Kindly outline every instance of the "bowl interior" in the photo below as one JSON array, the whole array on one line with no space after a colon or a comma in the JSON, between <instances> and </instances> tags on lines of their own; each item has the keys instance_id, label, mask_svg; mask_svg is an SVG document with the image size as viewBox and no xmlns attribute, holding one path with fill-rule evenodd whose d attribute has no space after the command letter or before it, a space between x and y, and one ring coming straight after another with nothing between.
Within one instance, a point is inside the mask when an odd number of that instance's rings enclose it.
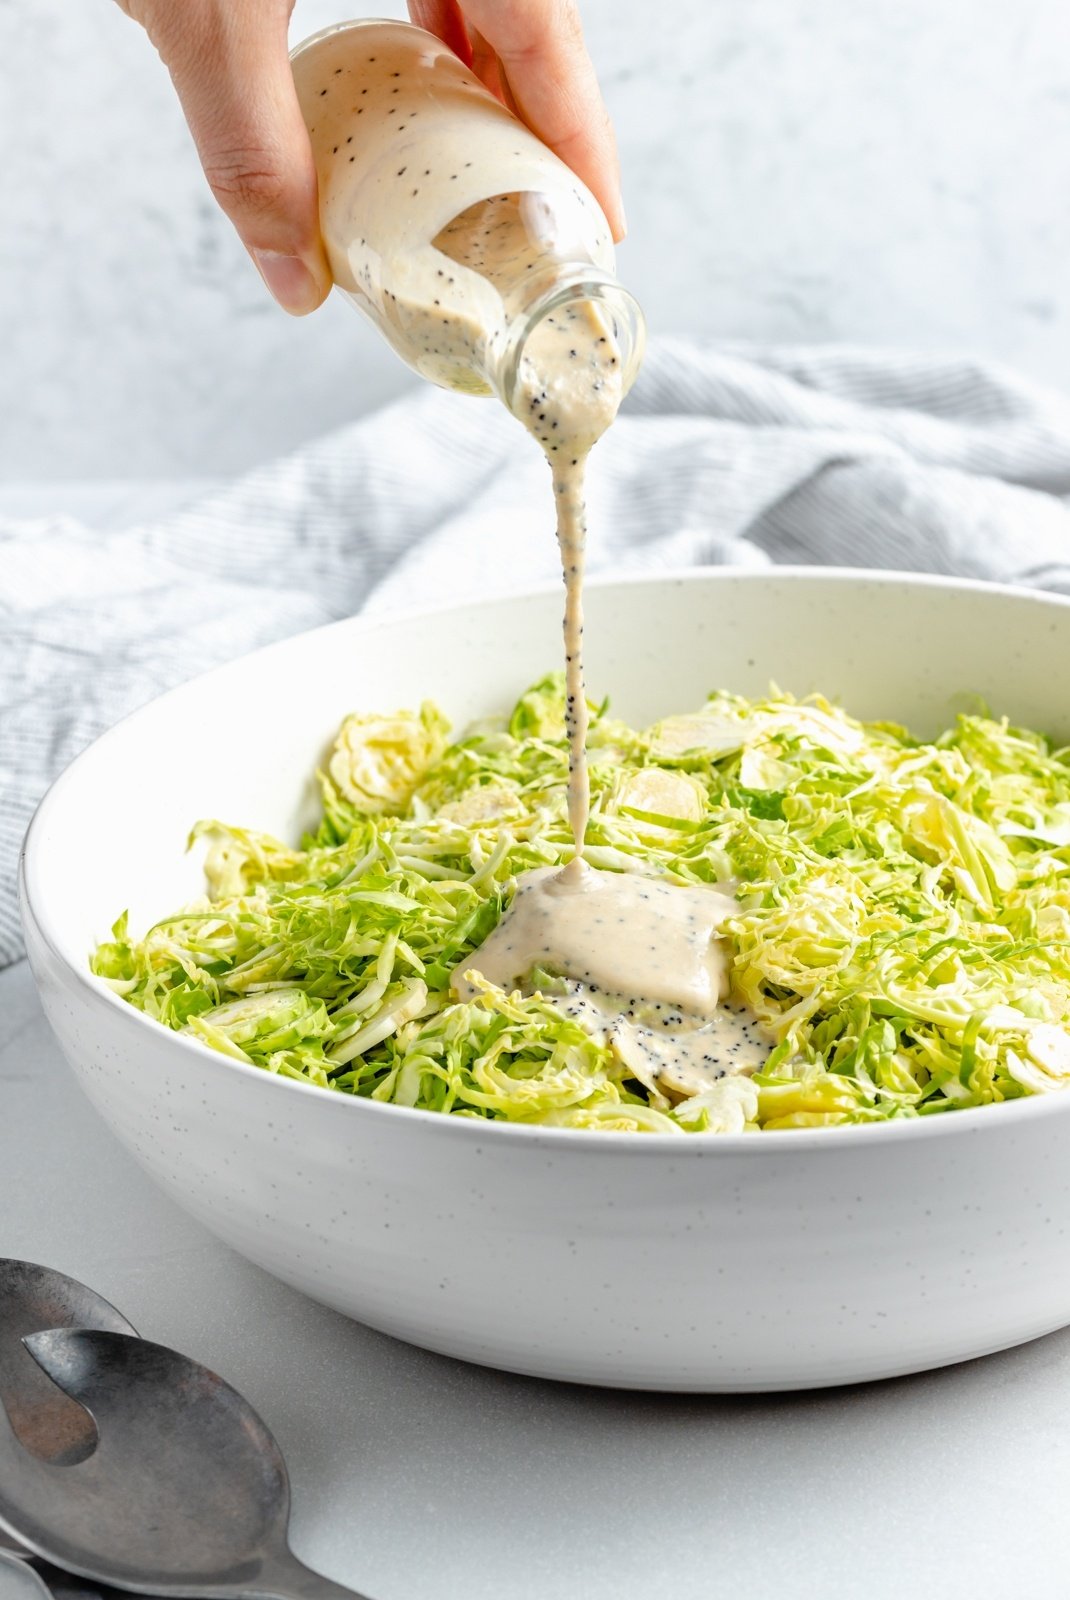
<instances>
[{"instance_id":1,"label":"bowl interior","mask_svg":"<svg viewBox=\"0 0 1070 1600\"><path fill-rule=\"evenodd\" d=\"M199 678L144 707L96 743L69 768L42 805L27 844L26 889L41 929L71 964L83 971L87 953L125 907L137 931L202 891L200 859L183 851L189 827L200 817L214 817L295 839L318 814L312 775L344 714L352 710L387 710L435 698L459 729L468 719L507 708L530 681L561 664L560 593L552 590L513 599L377 621L353 619L270 647ZM1057 597L942 580L780 569L770 574L707 571L590 585L587 601L588 686L593 697L610 694L616 712L639 725L698 704L712 688L762 694L772 680L800 695L818 688L861 717L905 721L918 735L934 735L974 696L1017 721L1070 740L1062 683L1070 645L1070 602Z\"/></svg>"}]
</instances>

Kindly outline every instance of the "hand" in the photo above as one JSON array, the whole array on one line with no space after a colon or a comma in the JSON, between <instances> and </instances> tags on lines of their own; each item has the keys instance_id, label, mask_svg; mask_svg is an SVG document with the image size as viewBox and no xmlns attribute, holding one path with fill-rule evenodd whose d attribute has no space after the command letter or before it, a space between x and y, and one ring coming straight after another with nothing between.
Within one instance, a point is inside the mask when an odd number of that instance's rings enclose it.
<instances>
[{"instance_id":1,"label":"hand","mask_svg":"<svg viewBox=\"0 0 1070 1600\"><path fill-rule=\"evenodd\" d=\"M144 26L172 76L212 191L238 232L270 291L285 309L300 316L316 308L328 294L332 280L319 231L316 172L289 65L287 31L294 0L126 0L118 0L127 14ZM572 0L408 0L411 20L437 34L589 185L604 209L617 239L625 232L615 142Z\"/></svg>"},{"instance_id":2,"label":"hand","mask_svg":"<svg viewBox=\"0 0 1070 1600\"><path fill-rule=\"evenodd\" d=\"M583 38L579 14L574 0L407 0L411 21L442 38L493 92L511 108L591 189L609 220L615 241L624 237L625 222L614 133Z\"/></svg>"}]
</instances>

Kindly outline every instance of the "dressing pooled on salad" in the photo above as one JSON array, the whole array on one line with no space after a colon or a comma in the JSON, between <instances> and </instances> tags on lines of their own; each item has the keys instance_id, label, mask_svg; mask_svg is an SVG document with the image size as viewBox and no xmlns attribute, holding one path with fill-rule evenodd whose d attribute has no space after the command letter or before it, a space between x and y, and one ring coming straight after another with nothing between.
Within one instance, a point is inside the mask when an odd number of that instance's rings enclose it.
<instances>
[{"instance_id":1,"label":"dressing pooled on salad","mask_svg":"<svg viewBox=\"0 0 1070 1600\"><path fill-rule=\"evenodd\" d=\"M577 857L565 868L539 868L520 877L509 910L482 945L455 970L451 986L460 999L475 999L480 991L473 972L508 992L539 971L548 999L610 1046L648 1087L684 1095L700 1093L728 1072L753 1071L765 1061L773 1044L746 1010L726 1004L729 984L723 925L738 909L735 899L715 888L676 885L636 873L599 871Z\"/></svg>"}]
</instances>

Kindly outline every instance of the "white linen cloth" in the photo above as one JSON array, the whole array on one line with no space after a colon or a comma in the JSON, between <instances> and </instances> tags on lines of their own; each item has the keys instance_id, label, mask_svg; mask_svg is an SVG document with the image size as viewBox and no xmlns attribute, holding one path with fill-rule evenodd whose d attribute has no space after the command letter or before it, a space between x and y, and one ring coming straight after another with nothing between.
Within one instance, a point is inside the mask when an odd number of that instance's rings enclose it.
<instances>
[{"instance_id":1,"label":"white linen cloth","mask_svg":"<svg viewBox=\"0 0 1070 1600\"><path fill-rule=\"evenodd\" d=\"M547 580L558 571L547 468L534 442L499 406L424 388L388 408L265 466L163 520L105 535L66 517L0 522L0 967L22 952L15 897L17 851L34 805L54 776L91 740L129 710L194 673L285 635L362 610L503 592ZM652 348L625 414L594 453L590 478L590 569L655 569L689 563L759 566L779 562L872 566L956 574L1070 590L1070 401L986 362L835 347L792 348L697 345L663 339Z\"/></svg>"}]
</instances>

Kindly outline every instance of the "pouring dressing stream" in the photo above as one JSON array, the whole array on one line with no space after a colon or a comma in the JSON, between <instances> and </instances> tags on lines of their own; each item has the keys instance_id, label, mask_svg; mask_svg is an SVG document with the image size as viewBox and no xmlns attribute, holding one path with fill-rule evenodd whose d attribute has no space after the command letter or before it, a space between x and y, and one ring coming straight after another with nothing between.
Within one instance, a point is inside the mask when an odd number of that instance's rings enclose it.
<instances>
[{"instance_id":1,"label":"pouring dressing stream","mask_svg":"<svg viewBox=\"0 0 1070 1600\"><path fill-rule=\"evenodd\" d=\"M566 867L524 875L500 926L464 966L506 988L522 985L536 966L562 976L563 989L549 997L614 1050L655 1093L694 1094L728 1070L754 1070L771 1048L750 1018L724 1005L728 987L721 932L736 903L722 892L593 868L583 858L590 805L582 600L586 535L585 474L589 452L611 425L642 359L643 323L637 305L615 278L610 231L601 210L579 179L484 88L442 42L405 23L346 23L311 38L293 53L294 76L318 166L322 231L336 284L416 371L440 385L471 394L496 394L541 446L550 467L565 590L564 627L569 820L575 848ZM477 992L463 971L452 983L460 997Z\"/></svg>"}]
</instances>

